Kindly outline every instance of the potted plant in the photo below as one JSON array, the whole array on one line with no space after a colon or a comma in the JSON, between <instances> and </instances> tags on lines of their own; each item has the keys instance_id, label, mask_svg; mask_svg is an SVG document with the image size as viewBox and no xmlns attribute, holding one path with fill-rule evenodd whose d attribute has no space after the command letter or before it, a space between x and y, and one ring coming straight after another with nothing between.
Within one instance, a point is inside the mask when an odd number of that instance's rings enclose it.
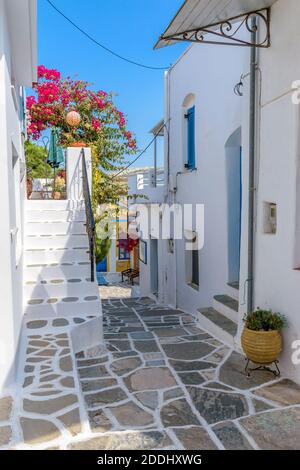
<instances>
[{"instance_id":1,"label":"potted plant","mask_svg":"<svg viewBox=\"0 0 300 470\"><path fill-rule=\"evenodd\" d=\"M286 325L285 317L281 314L272 312L272 310L263 310L259 308L258 309L248 314L246 314L244 319L245 325L242 335L241 341L244 352L248 359L257 364L266 365L276 361L282 349L282 342L281 331Z\"/></svg>"},{"instance_id":2,"label":"potted plant","mask_svg":"<svg viewBox=\"0 0 300 470\"><path fill-rule=\"evenodd\" d=\"M65 180L61 177L57 176L55 180L53 190L53 199L57 200L61 199L61 195L63 191L63 189L65 185Z\"/></svg>"}]
</instances>

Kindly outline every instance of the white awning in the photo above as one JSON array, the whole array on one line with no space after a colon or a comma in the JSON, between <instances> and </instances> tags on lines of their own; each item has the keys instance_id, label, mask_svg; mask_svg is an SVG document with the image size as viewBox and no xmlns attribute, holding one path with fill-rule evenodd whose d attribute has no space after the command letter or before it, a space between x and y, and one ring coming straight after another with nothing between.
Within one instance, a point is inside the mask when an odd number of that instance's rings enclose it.
<instances>
[{"instance_id":1,"label":"white awning","mask_svg":"<svg viewBox=\"0 0 300 470\"><path fill-rule=\"evenodd\" d=\"M184 39L178 39L175 37L186 32L209 28L210 30L217 29L220 24L232 19L271 7L277 0L186 0L156 44L155 48L159 48L174 44L176 41Z\"/></svg>"}]
</instances>

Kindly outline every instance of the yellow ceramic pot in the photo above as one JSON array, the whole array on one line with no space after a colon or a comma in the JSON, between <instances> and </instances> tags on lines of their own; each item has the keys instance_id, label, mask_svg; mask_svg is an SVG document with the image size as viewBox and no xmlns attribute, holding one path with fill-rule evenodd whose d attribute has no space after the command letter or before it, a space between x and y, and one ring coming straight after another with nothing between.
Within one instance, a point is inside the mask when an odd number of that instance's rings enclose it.
<instances>
[{"instance_id":1,"label":"yellow ceramic pot","mask_svg":"<svg viewBox=\"0 0 300 470\"><path fill-rule=\"evenodd\" d=\"M278 359L280 353L282 349L282 339L280 331L255 331L245 328L242 334L241 341L242 347L247 358L253 362L259 364L269 364Z\"/></svg>"}]
</instances>

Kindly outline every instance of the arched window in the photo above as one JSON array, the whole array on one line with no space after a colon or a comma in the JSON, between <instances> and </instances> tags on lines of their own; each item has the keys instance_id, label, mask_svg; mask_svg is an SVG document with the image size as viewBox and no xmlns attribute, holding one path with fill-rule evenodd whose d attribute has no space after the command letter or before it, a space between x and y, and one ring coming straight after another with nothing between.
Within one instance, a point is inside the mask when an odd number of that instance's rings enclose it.
<instances>
[{"instance_id":1,"label":"arched window","mask_svg":"<svg viewBox=\"0 0 300 470\"><path fill-rule=\"evenodd\" d=\"M191 170L196 169L196 156L195 123L195 94L188 94L183 103L183 145L184 165L186 169Z\"/></svg>"}]
</instances>

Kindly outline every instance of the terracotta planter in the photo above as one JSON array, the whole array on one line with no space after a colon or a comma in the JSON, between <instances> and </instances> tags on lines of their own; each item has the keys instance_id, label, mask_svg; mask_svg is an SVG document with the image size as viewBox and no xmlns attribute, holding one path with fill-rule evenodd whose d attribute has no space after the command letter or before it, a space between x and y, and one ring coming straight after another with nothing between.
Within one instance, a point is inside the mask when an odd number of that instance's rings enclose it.
<instances>
[{"instance_id":1,"label":"terracotta planter","mask_svg":"<svg viewBox=\"0 0 300 470\"><path fill-rule=\"evenodd\" d=\"M56 191L54 192L53 193L53 199L56 200L60 200L61 198L61 193Z\"/></svg>"},{"instance_id":2,"label":"terracotta planter","mask_svg":"<svg viewBox=\"0 0 300 470\"><path fill-rule=\"evenodd\" d=\"M278 357L282 349L282 339L280 331L255 331L244 328L241 339L242 349L243 347L244 352L248 359L257 364L267 365L278 359Z\"/></svg>"},{"instance_id":3,"label":"terracotta planter","mask_svg":"<svg viewBox=\"0 0 300 470\"><path fill-rule=\"evenodd\" d=\"M69 147L74 148L85 148L88 146L83 142L74 142L70 144L69 143Z\"/></svg>"}]
</instances>

